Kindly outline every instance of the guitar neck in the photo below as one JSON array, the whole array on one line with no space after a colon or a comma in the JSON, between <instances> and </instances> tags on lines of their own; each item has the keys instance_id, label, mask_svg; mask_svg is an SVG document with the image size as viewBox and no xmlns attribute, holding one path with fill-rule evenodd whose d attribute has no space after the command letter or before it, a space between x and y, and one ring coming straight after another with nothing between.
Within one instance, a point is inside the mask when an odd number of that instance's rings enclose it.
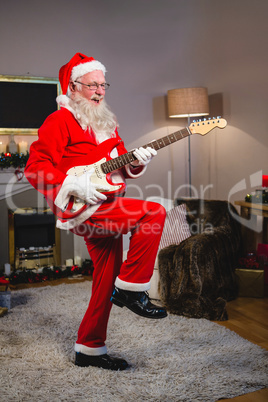
<instances>
[{"instance_id":1,"label":"guitar neck","mask_svg":"<svg viewBox=\"0 0 268 402\"><path fill-rule=\"evenodd\" d=\"M154 148L152 149L158 150L174 143L175 142L187 137L192 134L189 128L187 127L183 129L154 141L151 142L143 146L144 148L149 147ZM111 172L121 168L137 159L133 153L135 151L131 151L105 162L100 165L104 173L107 174Z\"/></svg>"}]
</instances>

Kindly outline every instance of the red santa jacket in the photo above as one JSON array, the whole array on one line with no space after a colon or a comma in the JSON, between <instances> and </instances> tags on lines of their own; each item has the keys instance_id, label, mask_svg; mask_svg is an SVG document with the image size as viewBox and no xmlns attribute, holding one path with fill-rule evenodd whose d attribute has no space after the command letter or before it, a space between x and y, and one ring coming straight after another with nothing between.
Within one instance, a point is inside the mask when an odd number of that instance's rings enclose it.
<instances>
[{"instance_id":1,"label":"red santa jacket","mask_svg":"<svg viewBox=\"0 0 268 402\"><path fill-rule=\"evenodd\" d=\"M38 132L38 140L31 145L29 158L24 172L26 177L33 187L42 193L46 198L50 207L57 216L61 216L59 208L55 206L54 201L57 196L66 177L66 173L71 167L83 165L92 164L106 155L98 155L99 146L95 140L94 134L83 130L78 122L70 111L66 108L62 108L49 116L40 128ZM116 129L114 134L117 144L116 148L119 156L127 152L122 140L119 136ZM138 177L142 172L142 167L135 170L135 175L131 172L129 168L121 168L124 178L133 177ZM90 216L94 211L90 212L90 208L86 217Z\"/></svg>"}]
</instances>

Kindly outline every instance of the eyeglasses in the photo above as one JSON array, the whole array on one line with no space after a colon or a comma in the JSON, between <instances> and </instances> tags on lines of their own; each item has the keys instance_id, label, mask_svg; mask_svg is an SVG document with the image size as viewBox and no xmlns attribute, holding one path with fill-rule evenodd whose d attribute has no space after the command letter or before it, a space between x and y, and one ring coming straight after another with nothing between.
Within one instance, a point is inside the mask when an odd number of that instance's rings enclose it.
<instances>
[{"instance_id":1,"label":"eyeglasses","mask_svg":"<svg viewBox=\"0 0 268 402\"><path fill-rule=\"evenodd\" d=\"M82 85L83 85L87 87L91 90L95 91L96 90L100 87L104 90L107 90L110 86L111 85L107 83L99 84L95 82L94 82L90 84L85 84L81 82L77 81L74 82Z\"/></svg>"}]
</instances>

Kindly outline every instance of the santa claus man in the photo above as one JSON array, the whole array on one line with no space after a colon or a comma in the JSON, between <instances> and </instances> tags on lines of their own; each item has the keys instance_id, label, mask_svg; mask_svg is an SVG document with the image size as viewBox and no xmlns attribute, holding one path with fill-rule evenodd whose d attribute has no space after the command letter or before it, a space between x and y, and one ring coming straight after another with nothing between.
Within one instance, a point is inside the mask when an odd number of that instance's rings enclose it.
<instances>
[{"instance_id":1,"label":"santa claus man","mask_svg":"<svg viewBox=\"0 0 268 402\"><path fill-rule=\"evenodd\" d=\"M106 70L103 64L93 58L77 52L68 63L61 67L59 74L62 93L57 100L61 108L49 116L39 130L38 139L31 146L25 174L30 183L45 196L52 210L58 218L57 226L64 230L69 230L78 235L83 236L94 267L91 298L86 312L79 328L75 348L76 355L75 364L79 366L95 366L113 370L124 370L130 366L124 359L108 356L105 343L109 315L113 303L121 307L125 306L138 315L149 318L164 318L167 314L165 309L152 304L146 292L150 287L150 281L165 219L165 210L160 204L124 197L121 190L125 190L125 178L138 178L146 169L147 165L157 152L151 147L136 149L126 161L110 174L105 175L97 161L113 159L128 152L117 132L117 120L107 105L105 99L105 93L109 86L105 79ZM129 249L126 260L122 262L122 235L131 232ZM104 180L98 181L98 170ZM119 196L115 196L115 190L119 192Z\"/></svg>"}]
</instances>

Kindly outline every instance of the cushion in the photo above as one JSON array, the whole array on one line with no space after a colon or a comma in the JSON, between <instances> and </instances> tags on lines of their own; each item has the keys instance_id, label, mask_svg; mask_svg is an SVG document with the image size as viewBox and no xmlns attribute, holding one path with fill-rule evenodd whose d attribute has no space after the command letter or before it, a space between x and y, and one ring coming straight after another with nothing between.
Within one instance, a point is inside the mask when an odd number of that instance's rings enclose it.
<instances>
[{"instance_id":1,"label":"cushion","mask_svg":"<svg viewBox=\"0 0 268 402\"><path fill-rule=\"evenodd\" d=\"M171 210L174 206L174 201L171 199L169 199L157 196L149 196L151 197L147 197L146 200L149 201L155 202L161 204L166 210L167 211Z\"/></svg>"},{"instance_id":2,"label":"cushion","mask_svg":"<svg viewBox=\"0 0 268 402\"><path fill-rule=\"evenodd\" d=\"M162 235L159 246L159 250L170 245L175 244L180 244L184 240L191 236L191 231L190 233L189 225L186 218L186 204L182 204L167 212L166 218Z\"/></svg>"}]
</instances>

